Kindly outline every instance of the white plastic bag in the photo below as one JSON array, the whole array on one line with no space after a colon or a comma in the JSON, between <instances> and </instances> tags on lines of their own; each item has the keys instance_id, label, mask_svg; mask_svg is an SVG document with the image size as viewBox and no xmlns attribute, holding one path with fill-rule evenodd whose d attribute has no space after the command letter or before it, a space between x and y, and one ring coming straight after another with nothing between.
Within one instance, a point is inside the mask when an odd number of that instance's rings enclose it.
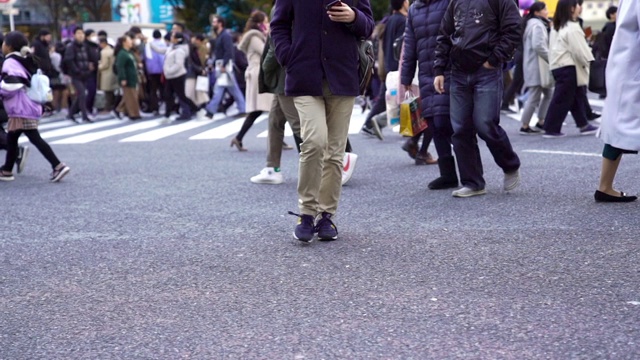
<instances>
[{"instance_id":1,"label":"white plastic bag","mask_svg":"<svg viewBox=\"0 0 640 360\"><path fill-rule=\"evenodd\" d=\"M392 71L387 74L385 84L386 82L386 92L385 96L386 106L387 121L389 126L394 126L399 124L400 120L400 107L397 100L398 92L398 87L400 82L399 75L399 71Z\"/></svg>"},{"instance_id":2,"label":"white plastic bag","mask_svg":"<svg viewBox=\"0 0 640 360\"><path fill-rule=\"evenodd\" d=\"M196 81L196 91L204 92L209 93L209 77L207 76L197 76Z\"/></svg>"}]
</instances>

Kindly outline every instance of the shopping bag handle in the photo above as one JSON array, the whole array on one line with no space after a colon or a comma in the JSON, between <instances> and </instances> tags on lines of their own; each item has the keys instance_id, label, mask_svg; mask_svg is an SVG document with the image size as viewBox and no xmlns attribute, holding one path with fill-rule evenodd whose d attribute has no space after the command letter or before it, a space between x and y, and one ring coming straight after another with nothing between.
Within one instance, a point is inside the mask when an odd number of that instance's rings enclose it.
<instances>
[{"instance_id":1,"label":"shopping bag handle","mask_svg":"<svg viewBox=\"0 0 640 360\"><path fill-rule=\"evenodd\" d=\"M415 97L412 90L407 90L405 93L405 100L407 100L411 99Z\"/></svg>"}]
</instances>

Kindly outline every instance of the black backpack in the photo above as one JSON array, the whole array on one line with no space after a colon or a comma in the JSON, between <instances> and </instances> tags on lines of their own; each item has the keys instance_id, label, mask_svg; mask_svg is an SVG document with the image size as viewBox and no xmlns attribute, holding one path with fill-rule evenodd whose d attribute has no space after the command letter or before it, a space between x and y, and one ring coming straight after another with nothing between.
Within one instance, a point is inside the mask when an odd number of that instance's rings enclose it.
<instances>
[{"instance_id":1,"label":"black backpack","mask_svg":"<svg viewBox=\"0 0 640 360\"><path fill-rule=\"evenodd\" d=\"M375 57L374 52L373 43L369 40L363 38L358 40L359 68L359 77L360 81L359 86L359 93L363 95L365 94L367 90L372 77L374 72L375 61ZM355 0L352 7L357 7L359 0Z\"/></svg>"}]
</instances>

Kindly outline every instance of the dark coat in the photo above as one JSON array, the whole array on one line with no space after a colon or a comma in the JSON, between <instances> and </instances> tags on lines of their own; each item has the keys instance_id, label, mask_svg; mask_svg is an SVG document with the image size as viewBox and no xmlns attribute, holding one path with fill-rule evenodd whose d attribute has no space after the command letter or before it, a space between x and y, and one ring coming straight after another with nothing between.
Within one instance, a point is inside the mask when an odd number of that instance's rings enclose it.
<instances>
[{"instance_id":1,"label":"dark coat","mask_svg":"<svg viewBox=\"0 0 640 360\"><path fill-rule=\"evenodd\" d=\"M86 80L90 74L89 65L90 61L88 52L85 44L73 41L66 47L63 59L65 67L66 74L75 79Z\"/></svg>"},{"instance_id":2,"label":"dark coat","mask_svg":"<svg viewBox=\"0 0 640 360\"><path fill-rule=\"evenodd\" d=\"M127 81L127 87L132 88L136 88L138 83L137 63L133 53L122 48L118 53L116 57L116 66L117 70L118 82L125 80Z\"/></svg>"},{"instance_id":3,"label":"dark coat","mask_svg":"<svg viewBox=\"0 0 640 360\"><path fill-rule=\"evenodd\" d=\"M34 51L34 55L38 62L40 68L44 74L51 78L55 78L59 76L59 74L53 67L49 52L49 44L40 40L41 39L35 39L32 44Z\"/></svg>"},{"instance_id":4,"label":"dark coat","mask_svg":"<svg viewBox=\"0 0 640 360\"><path fill-rule=\"evenodd\" d=\"M495 68L499 68L513 58L515 50L521 42L521 16L515 0L456 0L451 3L442 19L436 52L435 68L438 75L442 75L450 60L454 69L467 73L474 73L482 66L485 61Z\"/></svg>"},{"instance_id":5,"label":"dark coat","mask_svg":"<svg viewBox=\"0 0 640 360\"><path fill-rule=\"evenodd\" d=\"M233 59L234 51L235 51L231 35L227 29L223 29L216 39L215 43L214 52L214 56L215 60L224 60L223 66L226 66L229 60Z\"/></svg>"},{"instance_id":6,"label":"dark coat","mask_svg":"<svg viewBox=\"0 0 640 360\"><path fill-rule=\"evenodd\" d=\"M357 96L359 92L359 61L357 43L358 38L369 38L373 30L374 24L369 0L360 0L355 8L356 18L352 24L334 22L329 19L325 6L330 0L316 1L278 0L271 24L271 30L276 56L280 64L286 68L286 82L285 91L287 96L323 96L323 77L327 80L332 94L342 96ZM354 0L342 0L342 2L353 7Z\"/></svg>"},{"instance_id":7,"label":"dark coat","mask_svg":"<svg viewBox=\"0 0 640 360\"><path fill-rule=\"evenodd\" d=\"M399 63L395 56L393 49L393 45L395 40L403 35L407 19L403 14L396 12L390 16L387 20L384 31L383 50L385 72L388 73L392 71L398 71Z\"/></svg>"},{"instance_id":8,"label":"dark coat","mask_svg":"<svg viewBox=\"0 0 640 360\"><path fill-rule=\"evenodd\" d=\"M418 75L420 90L422 117L431 118L436 115L449 115L449 105L450 65L445 68L445 94L438 94L433 86L435 75L433 62L435 58L434 54L437 43L436 39L439 33L440 23L448 7L449 0L432 0L427 3L423 0L417 0L410 7L405 30L401 84L406 85L411 85L416 69L416 63L419 62Z\"/></svg>"},{"instance_id":9,"label":"dark coat","mask_svg":"<svg viewBox=\"0 0 640 360\"><path fill-rule=\"evenodd\" d=\"M285 91L286 74L285 69L281 67L276 58L272 38L268 37L263 53L260 72L261 71L259 87L259 92L264 93L271 93L279 95L284 95Z\"/></svg>"},{"instance_id":10,"label":"dark coat","mask_svg":"<svg viewBox=\"0 0 640 360\"><path fill-rule=\"evenodd\" d=\"M100 49L99 45L91 41L87 40L85 40L85 45L89 59L90 63L92 63L94 67L94 73L97 73L98 65L99 67L100 53L101 49Z\"/></svg>"}]
</instances>

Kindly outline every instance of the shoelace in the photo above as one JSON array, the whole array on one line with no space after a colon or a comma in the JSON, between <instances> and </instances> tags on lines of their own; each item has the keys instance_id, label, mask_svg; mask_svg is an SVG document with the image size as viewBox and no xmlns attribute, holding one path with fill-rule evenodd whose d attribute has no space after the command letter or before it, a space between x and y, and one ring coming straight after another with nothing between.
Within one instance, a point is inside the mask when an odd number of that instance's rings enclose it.
<instances>
[{"instance_id":1,"label":"shoelace","mask_svg":"<svg viewBox=\"0 0 640 360\"><path fill-rule=\"evenodd\" d=\"M331 219L331 215L327 216L325 216L323 215L317 223L313 230L317 233L318 233L320 228L323 223L328 221L333 228L337 231L337 228Z\"/></svg>"},{"instance_id":2,"label":"shoelace","mask_svg":"<svg viewBox=\"0 0 640 360\"><path fill-rule=\"evenodd\" d=\"M291 215L298 217L302 220L304 219L303 216L303 215L295 213L291 211L288 211L288 214ZM312 224L314 233L317 233L318 231L318 227L313 225L313 222ZM308 216L310 216L309 214Z\"/></svg>"}]
</instances>

